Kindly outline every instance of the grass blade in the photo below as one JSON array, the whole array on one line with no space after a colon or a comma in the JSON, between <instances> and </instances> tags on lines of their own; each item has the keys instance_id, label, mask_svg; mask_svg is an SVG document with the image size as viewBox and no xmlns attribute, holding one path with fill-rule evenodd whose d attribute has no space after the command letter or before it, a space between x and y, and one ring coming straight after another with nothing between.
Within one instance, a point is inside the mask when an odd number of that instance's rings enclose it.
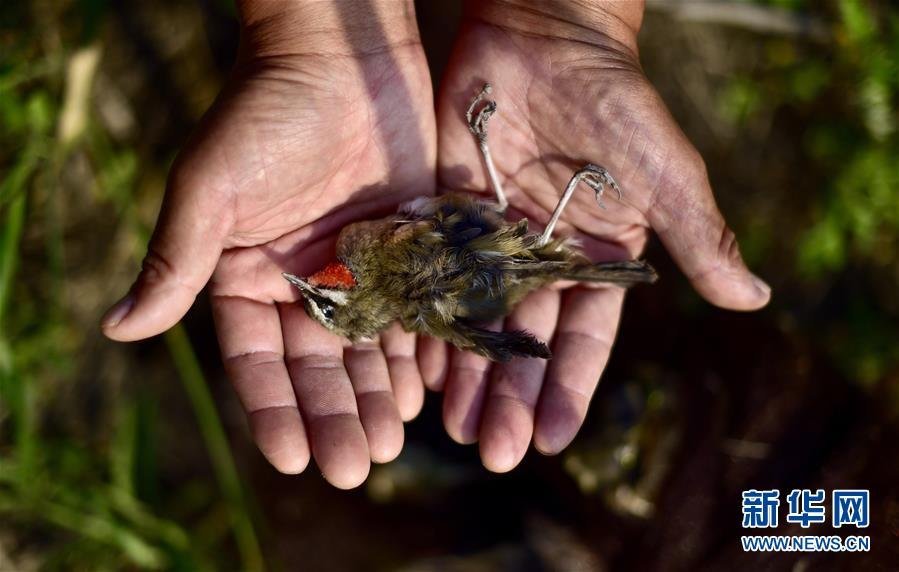
<instances>
[{"instance_id":1,"label":"grass blade","mask_svg":"<svg viewBox=\"0 0 899 572\"><path fill-rule=\"evenodd\" d=\"M197 358L182 324L178 324L164 334L165 341L171 354L177 371L191 402L222 493L229 505L235 539L243 561L241 569L249 571L262 571L264 567L261 551L251 519L249 507L234 462L226 436Z\"/></svg>"}]
</instances>

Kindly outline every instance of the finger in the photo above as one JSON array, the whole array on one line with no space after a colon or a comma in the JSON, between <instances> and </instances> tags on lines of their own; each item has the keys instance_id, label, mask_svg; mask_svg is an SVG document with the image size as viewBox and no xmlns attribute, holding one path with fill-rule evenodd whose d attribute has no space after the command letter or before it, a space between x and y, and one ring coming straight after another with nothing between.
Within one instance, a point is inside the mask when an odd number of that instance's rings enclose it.
<instances>
[{"instance_id":1,"label":"finger","mask_svg":"<svg viewBox=\"0 0 899 572\"><path fill-rule=\"evenodd\" d=\"M280 472L290 474L301 473L309 463L310 451L305 430L285 363L280 320L275 306L243 298L212 296L212 306L220 346L226 371L246 412L254 440L266 459Z\"/></svg>"},{"instance_id":2,"label":"finger","mask_svg":"<svg viewBox=\"0 0 899 572\"><path fill-rule=\"evenodd\" d=\"M416 338L415 334L404 331L399 323L395 323L381 335L381 346L387 361L393 391L402 421L408 421L416 417L422 408L424 400L424 387L418 364L416 360Z\"/></svg>"},{"instance_id":3,"label":"finger","mask_svg":"<svg viewBox=\"0 0 899 572\"><path fill-rule=\"evenodd\" d=\"M518 357L509 362L494 365L479 432L480 454L486 468L495 472L506 472L518 465L524 456L531 441L534 428L534 414L547 366L547 360ZM552 337L559 314L560 292L548 289L543 289L529 294L509 317L504 330L527 330L539 339L548 340Z\"/></svg>"},{"instance_id":4,"label":"finger","mask_svg":"<svg viewBox=\"0 0 899 572\"><path fill-rule=\"evenodd\" d=\"M553 358L549 364L545 382L538 402L534 438L535 447L544 454L555 454L566 448L576 434L585 419L589 403L607 362L619 321L625 291L619 288L597 289L575 288L564 293L556 334L553 343Z\"/></svg>"},{"instance_id":5,"label":"finger","mask_svg":"<svg viewBox=\"0 0 899 572\"><path fill-rule=\"evenodd\" d=\"M684 140L685 149L689 150L685 159L675 161L664 187L656 192L647 213L647 218L672 257L700 294L710 302L721 307L736 310L753 310L765 306L770 298L770 287L762 280L750 272L742 258L735 235L728 227L715 202L704 164L696 151Z\"/></svg>"},{"instance_id":6,"label":"finger","mask_svg":"<svg viewBox=\"0 0 899 572\"><path fill-rule=\"evenodd\" d=\"M416 349L418 366L425 386L432 391L442 391L444 387L449 370L449 363L450 349L448 344L442 340L422 335L418 340Z\"/></svg>"},{"instance_id":7,"label":"finger","mask_svg":"<svg viewBox=\"0 0 899 572\"><path fill-rule=\"evenodd\" d=\"M359 416L354 392L343 361L342 341L309 318L299 304L283 304L279 306L288 370L293 383L298 405L306 423L313 456L327 481L336 487L346 489L360 485L367 477L370 467L370 455L366 437Z\"/></svg>"},{"instance_id":8,"label":"finger","mask_svg":"<svg viewBox=\"0 0 899 572\"><path fill-rule=\"evenodd\" d=\"M452 439L461 444L474 443L477 439L486 390L488 375L491 363L488 359L472 352L452 348L450 352L450 362L444 390L443 419L447 432ZM492 328L499 329L502 324L496 323Z\"/></svg>"},{"instance_id":9,"label":"finger","mask_svg":"<svg viewBox=\"0 0 899 572\"><path fill-rule=\"evenodd\" d=\"M380 463L391 461L399 454L402 448L404 437L402 420L393 394L387 362L383 352L377 342L360 342L344 348L344 363L354 389L360 418L368 443L371 460Z\"/></svg>"},{"instance_id":10,"label":"finger","mask_svg":"<svg viewBox=\"0 0 899 572\"><path fill-rule=\"evenodd\" d=\"M118 341L132 341L159 334L174 325L187 311L210 277L222 252L224 240L232 227L228 209L231 200L199 185L193 186L175 173L172 178L164 199L161 213L139 275L127 295L108 310L100 322L105 336Z\"/></svg>"}]
</instances>

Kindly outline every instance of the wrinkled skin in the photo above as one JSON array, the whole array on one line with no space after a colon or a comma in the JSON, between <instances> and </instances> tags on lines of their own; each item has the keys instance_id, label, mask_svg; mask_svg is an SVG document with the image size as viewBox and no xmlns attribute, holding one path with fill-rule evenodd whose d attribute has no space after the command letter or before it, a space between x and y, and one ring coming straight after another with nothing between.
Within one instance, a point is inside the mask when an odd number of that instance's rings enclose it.
<instances>
[{"instance_id":1,"label":"wrinkled skin","mask_svg":"<svg viewBox=\"0 0 899 572\"><path fill-rule=\"evenodd\" d=\"M575 36L576 41L517 32L517 25L482 13L468 20L459 37L438 101L438 181L441 188L480 190L488 187L477 149L458 114L485 80L493 84L498 110L488 127L488 141L512 208L536 221L546 222L575 167L590 161L607 167L625 192L622 201L611 195L606 198L607 210L599 209L586 186L576 194L564 214L558 231L578 236L594 260L629 259L639 256L652 228L699 292L714 305L747 311L765 305L770 290L745 269L734 240L715 205L703 163L641 71L633 47L601 35L580 36L581 30L559 30ZM552 361L516 359L508 364L491 364L483 358L430 343L419 349L424 380L431 389L444 389L444 420L448 433L461 444L479 440L483 464L494 471L508 471L520 462L531 442L543 453L556 454L570 443L585 418L588 404L608 359L616 333L624 297L622 288L575 288L542 290L528 297L505 322L506 329L526 329L541 339L552 339Z\"/></svg>"},{"instance_id":2,"label":"wrinkled skin","mask_svg":"<svg viewBox=\"0 0 899 572\"><path fill-rule=\"evenodd\" d=\"M555 454L574 438L613 341L624 293L619 289L542 290L531 295L506 321L506 327L529 330L542 339L552 339L553 361L519 360L491 369L482 357L449 351L444 344L411 336L395 326L375 341L351 346L308 318L295 291L280 272L307 276L330 260L336 235L346 223L392 212L400 202L434 192L437 139L428 71L411 12L383 19L386 32L369 28L380 21L354 9L350 0L335 5L338 25L359 16L352 34L366 34L363 42L331 46L342 33L327 29L328 17L298 19L320 27L306 34L289 19L255 14L283 4L240 0L245 40L234 76L174 165L144 267L131 290L103 319L104 334L116 340L137 340L161 333L179 320L208 281L224 365L247 412L254 438L267 459L282 473L302 472L312 455L327 481L345 489L363 483L372 462L385 462L397 456L403 444L402 421L415 417L423 401L423 384L445 390L444 409L447 432L461 443L479 439L484 465L494 471L509 470L519 462L532 440L539 451ZM485 79L494 83L500 111L491 124L491 144L514 210L544 222L574 167L589 160L606 166L625 190L624 202L608 197L609 211L599 211L588 192L571 202L559 230L578 234L595 260L631 258L642 249L651 226L703 296L724 308L751 309L765 305L769 292L746 270L714 203L702 163L639 71L633 53L622 47L519 34L471 11L439 95L439 181L444 188L482 190L487 187L477 150L460 115ZM328 8L326 3L284 4L301 10ZM403 4L388 2L386 12Z\"/></svg>"},{"instance_id":3,"label":"wrinkled skin","mask_svg":"<svg viewBox=\"0 0 899 572\"><path fill-rule=\"evenodd\" d=\"M135 340L159 333L178 321L211 276L210 291L224 365L247 412L254 438L267 459L282 473L301 473L313 454L326 479L342 489L359 485L368 474L370 461L385 462L397 456L403 444L402 420L416 416L422 405L424 389L414 357L415 337L393 327L378 340L350 346L309 319L299 303L300 297L280 273L311 274L330 260L337 234L346 223L392 212L400 203L434 191L435 133L429 74L420 43L408 43L384 53L350 57L273 55L247 57L178 159L170 177L163 208L141 275L131 292L132 309L121 319L113 308L104 320L104 331L115 340Z\"/></svg>"}]
</instances>

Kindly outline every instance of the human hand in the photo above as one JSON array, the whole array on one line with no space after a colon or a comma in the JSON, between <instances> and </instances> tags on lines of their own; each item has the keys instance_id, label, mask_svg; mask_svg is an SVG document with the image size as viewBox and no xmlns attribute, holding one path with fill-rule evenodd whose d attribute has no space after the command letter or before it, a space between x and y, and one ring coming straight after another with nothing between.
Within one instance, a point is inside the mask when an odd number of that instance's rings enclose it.
<instances>
[{"instance_id":1,"label":"human hand","mask_svg":"<svg viewBox=\"0 0 899 572\"><path fill-rule=\"evenodd\" d=\"M631 259L641 254L651 228L703 298L723 308L754 310L767 304L771 290L745 267L734 239L715 203L702 159L685 137L640 69L635 38L642 18L642 3L545 3L524 0L470 4L438 97L438 188L484 192L489 187L476 144L460 115L484 82L491 82L498 109L488 128L489 145L512 210L535 221L547 221L572 173L590 161L606 167L624 191L623 199L607 198L607 211L598 209L590 191L576 192L556 231L576 235L594 260ZM509 471L521 461L531 441L542 454L557 454L571 442L586 416L588 405L609 356L624 299L623 289L574 287L563 290L546 289L533 293L506 319L505 329L527 329L542 339L552 339L553 360L520 359L495 365L474 354L455 351L434 340L419 344L419 362L425 384L444 393L444 424L451 437L462 444L479 440L482 461L490 471Z\"/></svg>"},{"instance_id":2,"label":"human hand","mask_svg":"<svg viewBox=\"0 0 899 572\"><path fill-rule=\"evenodd\" d=\"M307 276L328 262L337 233L347 222L395 210L397 203L434 191L435 136L430 78L420 43L411 1L298 3L245 0L238 3L243 28L239 59L230 81L172 168L162 209L140 275L127 296L107 313L102 322L104 334L119 341L137 340L163 332L180 320L209 279L212 304L225 367L246 410L254 438L267 459L281 472L298 473L306 467L311 453L327 480L341 489L359 485L368 474L370 461L385 462L399 454L403 441L402 423L419 413L424 391L415 360L415 338L395 326L376 341L351 347L310 320L297 302L299 295L280 275L284 271Z\"/></svg>"}]
</instances>

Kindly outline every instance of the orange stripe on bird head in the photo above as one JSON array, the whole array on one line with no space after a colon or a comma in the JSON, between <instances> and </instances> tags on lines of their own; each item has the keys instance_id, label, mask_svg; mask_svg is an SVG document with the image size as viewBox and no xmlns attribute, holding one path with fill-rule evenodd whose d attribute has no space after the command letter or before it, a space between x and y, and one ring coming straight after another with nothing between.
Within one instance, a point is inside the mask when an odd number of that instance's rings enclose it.
<instances>
[{"instance_id":1,"label":"orange stripe on bird head","mask_svg":"<svg viewBox=\"0 0 899 572\"><path fill-rule=\"evenodd\" d=\"M308 278L306 282L315 287L350 289L356 285L356 281L350 269L344 264L340 262L332 262Z\"/></svg>"}]
</instances>

